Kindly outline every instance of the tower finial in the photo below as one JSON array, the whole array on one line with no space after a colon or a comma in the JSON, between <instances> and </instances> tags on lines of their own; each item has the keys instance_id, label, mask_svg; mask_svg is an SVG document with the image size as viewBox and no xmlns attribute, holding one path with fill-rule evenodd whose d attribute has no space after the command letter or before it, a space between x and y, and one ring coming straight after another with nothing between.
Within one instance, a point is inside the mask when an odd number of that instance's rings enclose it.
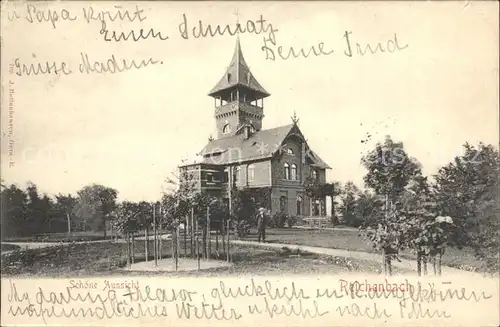
<instances>
[{"instance_id":1,"label":"tower finial","mask_svg":"<svg viewBox=\"0 0 500 327\"><path fill-rule=\"evenodd\" d=\"M213 136L211 135L213 134L211 134L208 139L209 142L211 142L215 140Z\"/></svg>"},{"instance_id":2,"label":"tower finial","mask_svg":"<svg viewBox=\"0 0 500 327\"><path fill-rule=\"evenodd\" d=\"M299 119L296 114L296 112L294 109L294 114L291 118L294 125L298 125L297 124L299 120Z\"/></svg>"},{"instance_id":3,"label":"tower finial","mask_svg":"<svg viewBox=\"0 0 500 327\"><path fill-rule=\"evenodd\" d=\"M234 14L236 17L236 30L237 38L239 39L240 28L239 19L240 13L238 8L237 8L234 13Z\"/></svg>"}]
</instances>

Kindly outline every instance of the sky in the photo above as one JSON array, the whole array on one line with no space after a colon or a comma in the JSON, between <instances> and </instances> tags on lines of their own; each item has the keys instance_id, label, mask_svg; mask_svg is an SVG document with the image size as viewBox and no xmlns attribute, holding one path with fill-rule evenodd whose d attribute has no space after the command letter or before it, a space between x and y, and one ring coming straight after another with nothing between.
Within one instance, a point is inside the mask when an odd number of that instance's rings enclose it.
<instances>
[{"instance_id":1,"label":"sky","mask_svg":"<svg viewBox=\"0 0 500 327\"><path fill-rule=\"evenodd\" d=\"M498 46L498 3L494 2L279 2L206 2L138 2L143 14L133 22L105 19L109 31L154 30L170 38L164 41L154 38L116 42L102 40L100 20L86 21L82 10L93 8L96 17L100 10L135 12L136 4L99 1L44 4L8 4L2 11L2 51L1 174L5 182L24 186L31 180L46 194L73 193L85 185L97 183L118 189L120 200L156 200L166 187L165 181L184 158L194 159L194 154L203 148L212 133L215 137L214 100L206 95L222 76L232 57L236 37L229 35L183 39L178 31L184 13L191 29L202 19L203 24L235 26L237 18L241 24L263 18L277 30L275 52L278 46L308 49L323 42L325 51L335 51L329 55L270 60L261 49L266 33L239 33L243 54L255 77L272 96L264 100L264 129L289 124L294 113L300 118L299 125L309 144L333 169L327 173L327 179L344 183L352 179L360 187L366 171L360 164L361 156L387 135L403 143L409 154L419 160L426 175L431 175L461 153L464 142L498 144L498 91L499 87ZM94 61L105 61L113 55L119 60L156 60L158 64L113 74L79 73L82 52ZM22 65L41 62L65 63L74 73L68 74L16 75L15 59ZM396 36L402 50L362 55L356 53L356 43L386 46ZM344 55L346 30L354 52L352 58ZM14 8L20 17L11 21L4 16L13 13ZM54 23L36 18L59 17ZM68 12L73 21L63 20Z\"/></svg>"}]
</instances>

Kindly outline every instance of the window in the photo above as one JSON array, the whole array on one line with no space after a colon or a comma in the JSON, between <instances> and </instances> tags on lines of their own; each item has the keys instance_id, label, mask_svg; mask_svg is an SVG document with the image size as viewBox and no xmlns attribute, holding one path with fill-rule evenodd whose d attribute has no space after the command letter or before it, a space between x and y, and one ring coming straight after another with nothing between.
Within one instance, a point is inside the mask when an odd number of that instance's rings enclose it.
<instances>
[{"instance_id":1,"label":"window","mask_svg":"<svg viewBox=\"0 0 500 327\"><path fill-rule=\"evenodd\" d=\"M313 216L320 216L320 202L319 200L315 200L313 203Z\"/></svg>"},{"instance_id":2,"label":"window","mask_svg":"<svg viewBox=\"0 0 500 327\"><path fill-rule=\"evenodd\" d=\"M255 133L256 129L255 129L254 125L250 124L250 131L251 133Z\"/></svg>"},{"instance_id":3,"label":"window","mask_svg":"<svg viewBox=\"0 0 500 327\"><path fill-rule=\"evenodd\" d=\"M209 173L207 175L207 183L214 183L213 174Z\"/></svg>"},{"instance_id":4,"label":"window","mask_svg":"<svg viewBox=\"0 0 500 327\"><path fill-rule=\"evenodd\" d=\"M223 128L223 134L227 134L231 132L231 128L229 124L225 124Z\"/></svg>"},{"instance_id":5,"label":"window","mask_svg":"<svg viewBox=\"0 0 500 327\"><path fill-rule=\"evenodd\" d=\"M294 155L294 151L290 148L289 147L286 151L287 154L290 155Z\"/></svg>"},{"instance_id":6,"label":"window","mask_svg":"<svg viewBox=\"0 0 500 327\"><path fill-rule=\"evenodd\" d=\"M240 176L239 177L240 173L240 169L239 167L235 167L233 173L234 180L233 180L235 185L238 181Z\"/></svg>"},{"instance_id":7,"label":"window","mask_svg":"<svg viewBox=\"0 0 500 327\"><path fill-rule=\"evenodd\" d=\"M290 168L288 163L285 163L284 166L284 179L290 179Z\"/></svg>"},{"instance_id":8,"label":"window","mask_svg":"<svg viewBox=\"0 0 500 327\"><path fill-rule=\"evenodd\" d=\"M229 84L231 81L231 74L228 73L227 76L227 80Z\"/></svg>"},{"instance_id":9,"label":"window","mask_svg":"<svg viewBox=\"0 0 500 327\"><path fill-rule=\"evenodd\" d=\"M286 212L287 206L287 197L283 195L280 198L280 212Z\"/></svg>"},{"instance_id":10,"label":"window","mask_svg":"<svg viewBox=\"0 0 500 327\"><path fill-rule=\"evenodd\" d=\"M248 182L254 181L255 173L255 166L253 164L249 164L247 168L247 178Z\"/></svg>"},{"instance_id":11,"label":"window","mask_svg":"<svg viewBox=\"0 0 500 327\"><path fill-rule=\"evenodd\" d=\"M317 180L318 177L316 169L312 168L311 171L311 175L312 179Z\"/></svg>"},{"instance_id":12,"label":"window","mask_svg":"<svg viewBox=\"0 0 500 327\"><path fill-rule=\"evenodd\" d=\"M303 200L301 196L297 196L296 207L297 205L296 212L297 210L297 215L301 215L302 213L302 206Z\"/></svg>"},{"instance_id":13,"label":"window","mask_svg":"<svg viewBox=\"0 0 500 327\"><path fill-rule=\"evenodd\" d=\"M291 179L293 180L297 180L297 166L294 164L292 164L291 167Z\"/></svg>"}]
</instances>

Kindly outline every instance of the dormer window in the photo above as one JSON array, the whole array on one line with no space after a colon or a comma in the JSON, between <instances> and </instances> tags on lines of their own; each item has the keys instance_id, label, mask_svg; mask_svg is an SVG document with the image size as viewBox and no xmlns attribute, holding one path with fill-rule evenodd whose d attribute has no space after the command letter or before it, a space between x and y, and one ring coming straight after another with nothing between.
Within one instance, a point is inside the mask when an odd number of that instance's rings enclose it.
<instances>
[{"instance_id":1,"label":"dormer window","mask_svg":"<svg viewBox=\"0 0 500 327\"><path fill-rule=\"evenodd\" d=\"M287 150L286 148L286 153L289 155L294 155L294 151L290 148L288 148Z\"/></svg>"},{"instance_id":2,"label":"dormer window","mask_svg":"<svg viewBox=\"0 0 500 327\"><path fill-rule=\"evenodd\" d=\"M225 124L222 131L224 135L225 134L229 134L231 131L231 126L229 124Z\"/></svg>"},{"instance_id":3,"label":"dormer window","mask_svg":"<svg viewBox=\"0 0 500 327\"><path fill-rule=\"evenodd\" d=\"M227 80L229 84L231 81L231 77L232 77L230 73L227 74Z\"/></svg>"}]
</instances>

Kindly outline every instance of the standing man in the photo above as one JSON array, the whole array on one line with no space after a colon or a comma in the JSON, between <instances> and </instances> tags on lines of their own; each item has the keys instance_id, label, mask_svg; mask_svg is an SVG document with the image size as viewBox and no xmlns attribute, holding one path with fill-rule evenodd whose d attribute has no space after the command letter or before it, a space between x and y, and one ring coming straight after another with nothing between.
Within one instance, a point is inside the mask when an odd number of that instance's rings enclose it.
<instances>
[{"instance_id":1,"label":"standing man","mask_svg":"<svg viewBox=\"0 0 500 327\"><path fill-rule=\"evenodd\" d=\"M258 242L260 243L262 238L262 242L265 242L265 231L267 222L266 217L265 208L260 207L258 213L257 218L258 238Z\"/></svg>"}]
</instances>

